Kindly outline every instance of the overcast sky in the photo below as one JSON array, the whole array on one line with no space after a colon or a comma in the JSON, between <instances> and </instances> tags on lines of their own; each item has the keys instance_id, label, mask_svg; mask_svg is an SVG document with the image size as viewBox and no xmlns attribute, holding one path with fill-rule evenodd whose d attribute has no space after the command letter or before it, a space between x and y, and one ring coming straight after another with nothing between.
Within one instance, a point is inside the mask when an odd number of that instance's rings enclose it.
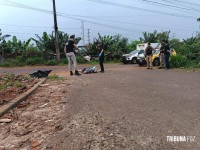
<instances>
[{"instance_id":1,"label":"overcast sky","mask_svg":"<svg viewBox=\"0 0 200 150\"><path fill-rule=\"evenodd\" d=\"M85 43L88 43L88 29L90 29L90 40L98 36L98 32L102 35L113 35L120 34L125 37L128 37L130 41L135 40L142 36L143 31L152 32L156 29L158 32L171 30L171 37L175 37L181 39L189 37L196 34L199 29L200 22L196 22L200 15L200 0L125 0L60 0L56 0L56 7L58 15L58 29L71 35L72 34L82 37L82 20L84 25ZM52 0L0 0L0 29L2 29L3 34L7 34L16 35L21 40L26 40L30 37L35 37L35 33L40 35L44 31L51 33L53 30L53 16L52 12L53 8Z\"/></svg>"}]
</instances>

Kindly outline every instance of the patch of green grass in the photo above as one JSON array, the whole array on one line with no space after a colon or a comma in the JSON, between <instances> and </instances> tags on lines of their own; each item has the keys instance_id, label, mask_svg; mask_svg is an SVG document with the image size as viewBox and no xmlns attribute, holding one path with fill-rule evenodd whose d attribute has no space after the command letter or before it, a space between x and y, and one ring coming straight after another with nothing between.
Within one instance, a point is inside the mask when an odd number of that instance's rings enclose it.
<instances>
[{"instance_id":1,"label":"patch of green grass","mask_svg":"<svg viewBox=\"0 0 200 150\"><path fill-rule=\"evenodd\" d=\"M0 86L0 90L4 90L10 88L17 88L22 87L25 85L21 82L20 81L28 80L31 78L27 76L17 76L14 74L7 74L3 76L0 78L0 84L1 82Z\"/></svg>"},{"instance_id":2,"label":"patch of green grass","mask_svg":"<svg viewBox=\"0 0 200 150\"><path fill-rule=\"evenodd\" d=\"M12 82L14 81L9 81L11 82L4 82L4 83L0 85L0 90L3 90L14 87L17 88L21 87L24 85L18 81Z\"/></svg>"},{"instance_id":3,"label":"patch of green grass","mask_svg":"<svg viewBox=\"0 0 200 150\"><path fill-rule=\"evenodd\" d=\"M97 61L91 61L86 63L87 64L94 65L98 65L100 63Z\"/></svg>"},{"instance_id":4,"label":"patch of green grass","mask_svg":"<svg viewBox=\"0 0 200 150\"><path fill-rule=\"evenodd\" d=\"M26 76L25 75L23 79L25 80L29 80L31 77L27 75Z\"/></svg>"},{"instance_id":5,"label":"patch of green grass","mask_svg":"<svg viewBox=\"0 0 200 150\"><path fill-rule=\"evenodd\" d=\"M53 80L60 81L61 79L61 81L65 80L65 77L63 77L53 74L55 75L52 75L48 76L48 79Z\"/></svg>"},{"instance_id":6,"label":"patch of green grass","mask_svg":"<svg viewBox=\"0 0 200 150\"><path fill-rule=\"evenodd\" d=\"M0 84L0 90L4 90L7 89L7 85L5 84Z\"/></svg>"},{"instance_id":7,"label":"patch of green grass","mask_svg":"<svg viewBox=\"0 0 200 150\"><path fill-rule=\"evenodd\" d=\"M17 81L15 82L14 82L13 86L17 88L22 87L24 85L18 81Z\"/></svg>"}]
</instances>

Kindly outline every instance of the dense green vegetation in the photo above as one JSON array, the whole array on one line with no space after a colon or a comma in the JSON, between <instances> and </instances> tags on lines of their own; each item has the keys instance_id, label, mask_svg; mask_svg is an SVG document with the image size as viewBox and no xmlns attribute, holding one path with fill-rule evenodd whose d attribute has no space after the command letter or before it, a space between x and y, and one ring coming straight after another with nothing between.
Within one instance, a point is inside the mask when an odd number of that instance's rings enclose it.
<instances>
[{"instance_id":1,"label":"dense green vegetation","mask_svg":"<svg viewBox=\"0 0 200 150\"><path fill-rule=\"evenodd\" d=\"M51 35L44 32L41 37L37 34L35 38L31 38L26 41L21 41L15 36L12 37L10 41L5 39L11 36L9 35L3 35L0 29L0 66L9 67L17 66L34 65L63 65L67 63L66 57L63 51L64 47L68 40L69 35L63 32L59 31L58 35L59 39L59 45L61 61L57 63L56 59L55 40L54 31ZM155 31L152 33L143 32L143 36L139 40L135 40L130 42L128 38L117 35L113 36L107 35L103 36L98 33L98 40L106 51L106 58L107 62L119 62L120 57L124 53L128 53L131 51L136 49L137 44L149 42L154 43L159 43L163 40L169 40L171 47L175 49L177 53L177 57L171 57L171 65L174 67L200 67L200 33L194 37L189 38L182 41L178 39L169 39L170 31L163 32L159 32ZM97 51L95 41L85 46L87 50L87 54L93 56L97 55ZM87 63L89 63L79 55L78 54L77 59L78 63ZM81 38L79 37L74 40L78 44ZM88 62L95 65L96 64L95 60L94 62Z\"/></svg>"},{"instance_id":2,"label":"dense green vegetation","mask_svg":"<svg viewBox=\"0 0 200 150\"><path fill-rule=\"evenodd\" d=\"M172 56L171 61L171 63L173 67L200 67L200 33L199 35L187 39L182 41L182 42L177 39L172 39L170 42L171 47L172 47L176 50L177 54L177 56L173 58Z\"/></svg>"}]
</instances>

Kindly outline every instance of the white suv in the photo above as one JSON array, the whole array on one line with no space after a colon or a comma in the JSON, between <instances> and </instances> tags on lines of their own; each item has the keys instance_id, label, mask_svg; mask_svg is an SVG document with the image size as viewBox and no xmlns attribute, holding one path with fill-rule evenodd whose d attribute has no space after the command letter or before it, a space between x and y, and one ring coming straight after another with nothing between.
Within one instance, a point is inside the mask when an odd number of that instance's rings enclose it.
<instances>
[{"instance_id":1,"label":"white suv","mask_svg":"<svg viewBox=\"0 0 200 150\"><path fill-rule=\"evenodd\" d=\"M124 64L131 63L136 64L137 63L137 59L138 55L145 53L144 52L144 50L135 50L133 51L128 54L123 54L122 57L122 61Z\"/></svg>"}]
</instances>

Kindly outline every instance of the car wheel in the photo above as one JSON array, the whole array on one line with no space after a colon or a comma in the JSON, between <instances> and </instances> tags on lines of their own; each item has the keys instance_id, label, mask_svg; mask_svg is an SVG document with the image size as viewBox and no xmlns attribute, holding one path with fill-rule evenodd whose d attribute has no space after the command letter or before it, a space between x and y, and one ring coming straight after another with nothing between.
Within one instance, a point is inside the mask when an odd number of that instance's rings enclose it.
<instances>
[{"instance_id":1,"label":"car wheel","mask_svg":"<svg viewBox=\"0 0 200 150\"><path fill-rule=\"evenodd\" d=\"M135 64L137 63L137 58L132 58L132 63Z\"/></svg>"},{"instance_id":2,"label":"car wheel","mask_svg":"<svg viewBox=\"0 0 200 150\"><path fill-rule=\"evenodd\" d=\"M160 64L160 62L158 58L154 60L153 65L155 66L159 66Z\"/></svg>"}]
</instances>

